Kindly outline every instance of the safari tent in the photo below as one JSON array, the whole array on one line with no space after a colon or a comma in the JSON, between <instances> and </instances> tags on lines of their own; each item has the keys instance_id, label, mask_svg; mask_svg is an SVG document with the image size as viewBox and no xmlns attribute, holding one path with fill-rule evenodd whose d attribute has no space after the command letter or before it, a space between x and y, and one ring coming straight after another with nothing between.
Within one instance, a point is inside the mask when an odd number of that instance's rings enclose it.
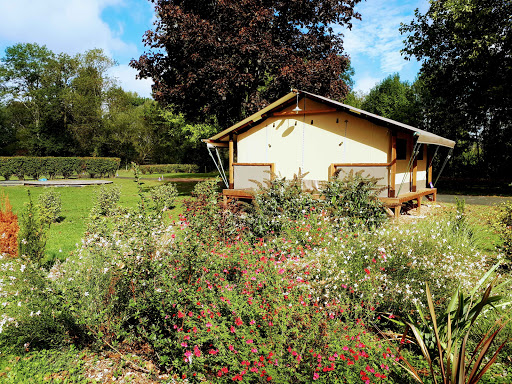
<instances>
[{"instance_id":1,"label":"safari tent","mask_svg":"<svg viewBox=\"0 0 512 384\"><path fill-rule=\"evenodd\" d=\"M218 152L219 148L226 148L229 152L228 176L223 177L226 184L224 195L234 197L250 197L250 190L257 187L253 180L262 181L269 178L272 173L282 177L291 178L300 171L307 174L303 181L305 189L315 190L320 188L321 184L335 175L342 177L344 172L364 170L364 173L380 178L383 189L380 197L387 205L398 207L404 201L417 200L420 207L421 197L431 195L435 200L436 190L433 186L432 162L435 156L444 151L446 163L456 142L393 120L376 115L330 99L300 90L294 90L272 104L205 141L214 160L216 151L219 172L224 173Z\"/></svg>"}]
</instances>

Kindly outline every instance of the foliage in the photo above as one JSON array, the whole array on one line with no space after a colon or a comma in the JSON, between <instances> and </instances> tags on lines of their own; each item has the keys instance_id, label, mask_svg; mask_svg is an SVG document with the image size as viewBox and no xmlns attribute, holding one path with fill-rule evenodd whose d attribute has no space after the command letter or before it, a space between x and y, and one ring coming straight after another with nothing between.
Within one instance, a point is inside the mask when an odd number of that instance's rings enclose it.
<instances>
[{"instance_id":1,"label":"foliage","mask_svg":"<svg viewBox=\"0 0 512 384\"><path fill-rule=\"evenodd\" d=\"M299 1L254 3L246 1L204 2L176 1L155 1L157 18L155 31L147 31L144 38L145 45L152 50L131 63L142 78L152 78L154 82L154 96L157 101L174 105L192 121L203 121L204 115L215 116L220 126L227 126L232 124L297 86L336 99L342 99L348 91L346 72L349 68L349 58L343 52L341 34L334 31L331 25L351 25L351 19L361 17L353 9L359 0L318 0L307 2Z\"/></svg>"},{"instance_id":2,"label":"foliage","mask_svg":"<svg viewBox=\"0 0 512 384\"><path fill-rule=\"evenodd\" d=\"M406 81L401 83L399 74L393 74L383 80L368 92L361 104L361 109L403 123L413 126L420 126L422 117L421 112L421 105L418 95L418 90L416 84L411 84Z\"/></svg>"},{"instance_id":3,"label":"foliage","mask_svg":"<svg viewBox=\"0 0 512 384\"><path fill-rule=\"evenodd\" d=\"M171 209L175 206L176 199L178 195L178 191L175 184L169 183L153 188L150 191L151 197L155 204L156 210L160 212Z\"/></svg>"},{"instance_id":4,"label":"foliage","mask_svg":"<svg viewBox=\"0 0 512 384\"><path fill-rule=\"evenodd\" d=\"M45 247L46 245L48 224L41 218L38 207L33 202L31 197L30 190L27 190L29 200L23 213L20 220L20 229L18 235L18 251L19 255L23 260L27 260L33 264L38 265L44 256Z\"/></svg>"},{"instance_id":5,"label":"foliage","mask_svg":"<svg viewBox=\"0 0 512 384\"><path fill-rule=\"evenodd\" d=\"M21 358L15 355L0 356L0 374L3 384L16 384L20 383L33 384L46 382L55 383L63 382L72 384L86 383L90 381L85 378L83 373L86 362L85 358L85 354L72 347L65 348L61 351L51 350L34 351ZM6 366L2 366L2 360Z\"/></svg>"},{"instance_id":6,"label":"foliage","mask_svg":"<svg viewBox=\"0 0 512 384\"><path fill-rule=\"evenodd\" d=\"M499 250L504 253L508 260L508 261L512 261L512 202L505 202L500 205L497 214L491 218L491 223L495 230L497 231L501 238L502 243L499 247Z\"/></svg>"},{"instance_id":7,"label":"foliage","mask_svg":"<svg viewBox=\"0 0 512 384\"><path fill-rule=\"evenodd\" d=\"M93 215L106 216L110 216L116 213L117 204L119 201L121 193L120 187L116 186L102 185L96 190L95 201L93 208L91 212Z\"/></svg>"},{"instance_id":8,"label":"foliage","mask_svg":"<svg viewBox=\"0 0 512 384\"><path fill-rule=\"evenodd\" d=\"M93 158L61 157L31 157L18 156L14 157L0 157L0 173L7 181L12 175L16 175L19 179L23 179L27 176L37 179L41 176L46 175L53 179L57 176L62 176L67 179L72 175L83 173L87 173L93 178L96 176L113 176L119 168L120 162L120 158L103 158L99 157Z\"/></svg>"},{"instance_id":9,"label":"foliage","mask_svg":"<svg viewBox=\"0 0 512 384\"><path fill-rule=\"evenodd\" d=\"M18 254L18 241L17 243L19 229L17 216L12 211L12 207L10 204L8 196L0 195L0 256L8 255L15 258Z\"/></svg>"},{"instance_id":10,"label":"foliage","mask_svg":"<svg viewBox=\"0 0 512 384\"><path fill-rule=\"evenodd\" d=\"M457 141L455 156L459 162L464 152L476 145L477 149L476 159L478 166L473 168L482 176L491 177L506 175L511 164L511 145L512 123L510 109L512 102L511 82L512 78L510 60L512 49L511 19L512 3L508 1L496 0L469 0L453 1L447 0L437 1L431 0L428 9L423 15L416 9L414 21L401 27L401 32L406 36L404 52L409 58L414 56L422 62L420 78L423 83L423 94L421 102L425 107L423 121L431 127L434 131ZM469 170L461 164L460 172L467 175Z\"/></svg>"},{"instance_id":11,"label":"foliage","mask_svg":"<svg viewBox=\"0 0 512 384\"><path fill-rule=\"evenodd\" d=\"M54 190L50 190L38 196L38 206L41 217L41 220L49 225L59 220L62 208L61 194Z\"/></svg>"},{"instance_id":12,"label":"foliage","mask_svg":"<svg viewBox=\"0 0 512 384\"><path fill-rule=\"evenodd\" d=\"M411 329L421 351L428 363L431 374L436 382L435 376L440 376L444 384L457 383L477 383L496 360L499 353L504 346L506 341L498 347L490 357L492 343L505 326L508 320L498 319L488 332L483 335L472 352L469 350L468 341L473 325L479 316L483 314L487 305L493 307L492 303L500 301L502 296L490 296L493 283L489 284L480 300L476 298L477 290L497 266L496 266L485 275L466 298L460 290L456 291L442 316L437 318L429 285L425 285L431 319L427 320L419 307L418 310L423 321L421 329L407 321L407 328ZM418 382L423 383L417 370L405 360L408 370Z\"/></svg>"},{"instance_id":13,"label":"foliage","mask_svg":"<svg viewBox=\"0 0 512 384\"><path fill-rule=\"evenodd\" d=\"M198 166L194 164L153 164L151 165L141 165L140 170L142 174L156 174L177 173L198 173Z\"/></svg>"},{"instance_id":14,"label":"foliage","mask_svg":"<svg viewBox=\"0 0 512 384\"><path fill-rule=\"evenodd\" d=\"M298 175L294 175L293 179L289 180L272 175L271 179L260 185L254 196L252 213L248 219L248 224L256 237L263 237L269 235L278 235L283 231L290 226L294 226L293 222L302 219L306 213L309 213L310 209L314 209L315 202L311 194L305 192L302 188L302 181L306 174L299 173Z\"/></svg>"},{"instance_id":15,"label":"foliage","mask_svg":"<svg viewBox=\"0 0 512 384\"><path fill-rule=\"evenodd\" d=\"M380 189L377 185L378 179L368 176L364 176L362 171L354 173L352 169L350 173L346 174L342 179L337 175L327 183L322 193L325 198L325 205L333 217L344 218L349 227L353 227L354 231L363 228L368 228L372 229L380 226L386 219L386 215L384 211L383 206L378 197Z\"/></svg>"}]
</instances>

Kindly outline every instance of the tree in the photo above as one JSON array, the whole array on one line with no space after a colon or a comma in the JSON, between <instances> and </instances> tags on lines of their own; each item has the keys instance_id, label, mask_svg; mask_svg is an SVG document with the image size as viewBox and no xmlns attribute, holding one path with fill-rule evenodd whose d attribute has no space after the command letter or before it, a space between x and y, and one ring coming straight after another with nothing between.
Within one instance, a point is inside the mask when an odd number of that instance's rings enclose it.
<instances>
[{"instance_id":1,"label":"tree","mask_svg":"<svg viewBox=\"0 0 512 384\"><path fill-rule=\"evenodd\" d=\"M389 76L370 90L370 92L365 97L361 104L361 108L369 112L401 122L410 125L418 127L421 123L421 110L419 96L416 91L416 87L408 82L401 82L398 74L394 74Z\"/></svg>"},{"instance_id":2,"label":"tree","mask_svg":"<svg viewBox=\"0 0 512 384\"><path fill-rule=\"evenodd\" d=\"M139 77L154 79L153 96L165 105L175 105L189 120L204 121L207 116L214 116L222 127L228 125L255 111L294 88L300 88L340 100L344 98L348 91L346 71L349 67L349 58L343 52L341 34L333 32L331 25L335 24L351 26L351 20L361 16L352 9L361 0L296 0L280 1L228 0L224 1L152 0L156 6L157 19L155 31L146 31L143 43L153 51L145 53L137 60L132 60L131 65L139 71Z\"/></svg>"},{"instance_id":3,"label":"tree","mask_svg":"<svg viewBox=\"0 0 512 384\"><path fill-rule=\"evenodd\" d=\"M512 68L512 2L500 0L430 0L430 7L424 15L416 10L414 19L410 24L401 26L401 32L406 35L404 52L408 58L415 57L422 62L420 77L424 84L425 119L435 132L457 140L456 154L459 159L466 153L473 150L475 145L479 148L482 170L488 176L506 175L512 165Z\"/></svg>"},{"instance_id":4,"label":"tree","mask_svg":"<svg viewBox=\"0 0 512 384\"><path fill-rule=\"evenodd\" d=\"M0 81L1 95L6 106L8 115L10 116L9 129L15 129L20 137L23 138L23 144L30 153L37 155L56 155L67 151L70 146L71 139L66 127L69 111L64 100L69 82L73 72L74 64L73 59L66 55L56 55L45 47L34 44L17 44L6 49L6 55L0 62Z\"/></svg>"},{"instance_id":5,"label":"tree","mask_svg":"<svg viewBox=\"0 0 512 384\"><path fill-rule=\"evenodd\" d=\"M108 145L103 118L104 113L103 108L109 89L115 85L113 80L108 77L107 71L115 65L115 62L110 58L100 49L93 49L81 54L77 55L77 72L71 83L71 90L70 99L72 106L72 111L73 121L71 125L72 132L75 139L78 143L80 149L79 154L83 155L96 156L103 155Z\"/></svg>"}]
</instances>

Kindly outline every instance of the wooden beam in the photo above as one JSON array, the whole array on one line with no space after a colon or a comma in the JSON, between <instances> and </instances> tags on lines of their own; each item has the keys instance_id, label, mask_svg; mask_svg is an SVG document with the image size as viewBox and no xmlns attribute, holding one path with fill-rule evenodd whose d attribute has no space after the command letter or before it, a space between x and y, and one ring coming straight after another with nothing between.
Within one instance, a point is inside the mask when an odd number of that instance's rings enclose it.
<instances>
[{"instance_id":1,"label":"wooden beam","mask_svg":"<svg viewBox=\"0 0 512 384\"><path fill-rule=\"evenodd\" d=\"M428 165L427 174L427 187L429 187L433 180L432 179L432 159L433 155L431 149L430 151L428 146L427 149L427 167Z\"/></svg>"},{"instance_id":2,"label":"wooden beam","mask_svg":"<svg viewBox=\"0 0 512 384\"><path fill-rule=\"evenodd\" d=\"M392 165L391 163L333 163L332 166L337 167L388 167Z\"/></svg>"},{"instance_id":3,"label":"wooden beam","mask_svg":"<svg viewBox=\"0 0 512 384\"><path fill-rule=\"evenodd\" d=\"M303 110L296 113L296 112L292 111L278 112L273 112L271 116L275 117L284 116L305 115L327 113L337 112L337 110L333 108L329 109L315 110Z\"/></svg>"},{"instance_id":4,"label":"wooden beam","mask_svg":"<svg viewBox=\"0 0 512 384\"><path fill-rule=\"evenodd\" d=\"M232 189L234 188L234 169L233 165L234 161L234 145L233 136L231 133L229 140L229 188Z\"/></svg>"},{"instance_id":5,"label":"wooden beam","mask_svg":"<svg viewBox=\"0 0 512 384\"><path fill-rule=\"evenodd\" d=\"M416 192L417 188L417 168L418 170L417 161L417 156L416 156L413 161L412 180L411 192ZM412 153L411 155L413 155Z\"/></svg>"},{"instance_id":6,"label":"wooden beam","mask_svg":"<svg viewBox=\"0 0 512 384\"><path fill-rule=\"evenodd\" d=\"M391 138L391 157L390 162L391 166L390 173L390 187L388 193L388 197L395 197L396 191L395 192L396 178L396 140L397 138L396 133L392 133Z\"/></svg>"},{"instance_id":7,"label":"wooden beam","mask_svg":"<svg viewBox=\"0 0 512 384\"><path fill-rule=\"evenodd\" d=\"M334 176L336 169L336 168L335 164L330 164L328 172L328 179L326 180L330 181Z\"/></svg>"}]
</instances>

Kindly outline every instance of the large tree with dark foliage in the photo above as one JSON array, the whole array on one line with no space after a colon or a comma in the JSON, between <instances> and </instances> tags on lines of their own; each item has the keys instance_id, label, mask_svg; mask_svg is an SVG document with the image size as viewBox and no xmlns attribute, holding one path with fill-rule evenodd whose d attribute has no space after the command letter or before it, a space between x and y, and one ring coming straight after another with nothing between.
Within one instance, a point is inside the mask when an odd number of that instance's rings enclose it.
<instances>
[{"instance_id":1,"label":"large tree with dark foliage","mask_svg":"<svg viewBox=\"0 0 512 384\"><path fill-rule=\"evenodd\" d=\"M139 77L154 79L153 94L156 100L165 104L173 104L190 119L205 119L205 116L214 116L222 126L230 124L255 111L274 99L283 95L295 87L340 100L348 93L346 72L349 67L349 57L343 53L342 35L334 32L330 25L343 25L351 27L351 19L361 17L352 9L360 0L184 0L152 0L158 17L155 30L146 32L143 43L152 50L130 64L139 71Z\"/></svg>"},{"instance_id":2,"label":"large tree with dark foliage","mask_svg":"<svg viewBox=\"0 0 512 384\"><path fill-rule=\"evenodd\" d=\"M401 30L406 36L404 53L409 57L413 56L422 61L420 77L423 83L423 101L426 112L423 122L437 133L457 140L456 157L461 161L473 152L473 162L479 164L482 175L493 176L510 176L512 162L512 0L430 0L430 7L424 15L416 11L415 18L410 24L402 26ZM461 170L467 172L467 168Z\"/></svg>"}]
</instances>

